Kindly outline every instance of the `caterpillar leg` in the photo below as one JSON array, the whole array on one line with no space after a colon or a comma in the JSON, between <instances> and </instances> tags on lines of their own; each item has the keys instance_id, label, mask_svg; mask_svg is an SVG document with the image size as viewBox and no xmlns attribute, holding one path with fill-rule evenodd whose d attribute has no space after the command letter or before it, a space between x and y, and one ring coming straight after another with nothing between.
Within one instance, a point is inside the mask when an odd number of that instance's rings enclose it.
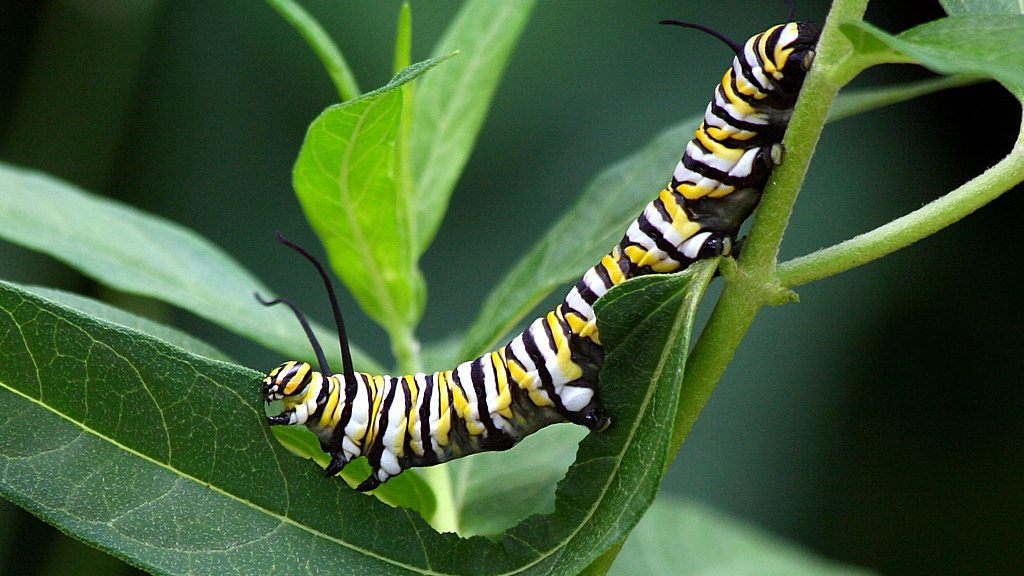
<instances>
[{"instance_id":1,"label":"caterpillar leg","mask_svg":"<svg viewBox=\"0 0 1024 576\"><path fill-rule=\"evenodd\" d=\"M404 470L394 455L386 449L380 454L372 452L367 455L371 469L371 475L355 489L362 492L373 490L391 478ZM340 473L348 463L354 459L353 455L341 449L335 450L328 446L323 446L323 450L331 455L331 461L324 471L324 477L331 477Z\"/></svg>"},{"instance_id":2,"label":"caterpillar leg","mask_svg":"<svg viewBox=\"0 0 1024 576\"><path fill-rule=\"evenodd\" d=\"M291 421L290 415L286 413L282 413L274 416L270 416L266 417L266 419L270 425L287 425L291 424L290 419Z\"/></svg>"},{"instance_id":3,"label":"caterpillar leg","mask_svg":"<svg viewBox=\"0 0 1024 576\"><path fill-rule=\"evenodd\" d=\"M392 477L393 475L386 472L378 466L371 462L371 474L361 483L354 489L360 492L367 492L375 489Z\"/></svg>"},{"instance_id":4,"label":"caterpillar leg","mask_svg":"<svg viewBox=\"0 0 1024 576\"><path fill-rule=\"evenodd\" d=\"M329 477L334 476L341 472L343 469L350 461L349 456L343 452L332 452L328 449L323 450L331 455L331 461L324 471L324 476Z\"/></svg>"},{"instance_id":5,"label":"caterpillar leg","mask_svg":"<svg viewBox=\"0 0 1024 576\"><path fill-rule=\"evenodd\" d=\"M356 490L360 492L367 492L375 489L380 486L384 482L378 478L375 470L367 479L356 487Z\"/></svg>"}]
</instances>

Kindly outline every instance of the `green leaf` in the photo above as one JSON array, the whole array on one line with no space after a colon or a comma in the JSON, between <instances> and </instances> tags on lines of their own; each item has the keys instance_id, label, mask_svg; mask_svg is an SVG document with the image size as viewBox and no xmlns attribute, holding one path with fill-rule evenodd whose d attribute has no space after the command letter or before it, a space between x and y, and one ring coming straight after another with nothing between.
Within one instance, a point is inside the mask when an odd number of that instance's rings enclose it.
<instances>
[{"instance_id":1,"label":"green leaf","mask_svg":"<svg viewBox=\"0 0 1024 576\"><path fill-rule=\"evenodd\" d=\"M46 299L74 309L85 314L144 333L198 355L221 361L231 361L231 359L209 344L184 332L163 324L125 311L97 300L77 294L39 286L19 286L23 289Z\"/></svg>"},{"instance_id":2,"label":"green leaf","mask_svg":"<svg viewBox=\"0 0 1024 576\"><path fill-rule=\"evenodd\" d=\"M699 576L712 574L720 576L759 576L769 574L776 576L867 576L874 573L867 570L843 565L820 557L761 529L694 502L663 495L658 497L627 540L609 573L613 576L639 575L656 576Z\"/></svg>"},{"instance_id":3,"label":"green leaf","mask_svg":"<svg viewBox=\"0 0 1024 576\"><path fill-rule=\"evenodd\" d=\"M447 463L451 476L452 489L459 534L463 536L499 534L531 515L553 512L556 488L575 458L579 442L587 435L585 427L568 424L560 424L545 428L526 438L512 451L484 453ZM514 506L498 505L506 502L515 502Z\"/></svg>"},{"instance_id":4,"label":"green leaf","mask_svg":"<svg viewBox=\"0 0 1024 576\"><path fill-rule=\"evenodd\" d=\"M467 0L433 52L436 58L459 50L460 56L419 81L411 145L412 170L415 180L416 256L422 254L433 239L446 211L450 196L469 156L509 57L520 36L536 0Z\"/></svg>"},{"instance_id":5,"label":"green leaf","mask_svg":"<svg viewBox=\"0 0 1024 576\"><path fill-rule=\"evenodd\" d=\"M1024 14L1024 5L1018 0L940 0L940 3L949 16L957 16L973 14Z\"/></svg>"},{"instance_id":6,"label":"green leaf","mask_svg":"<svg viewBox=\"0 0 1024 576\"><path fill-rule=\"evenodd\" d=\"M90 194L70 184L44 174L0 163L0 238L47 254L106 285L121 291L152 297L173 304L292 358L310 357L309 345L291 313L282 307L268 308L259 305L252 296L255 291L267 297L271 291L222 250L188 228L115 201ZM337 338L329 331L316 327L317 333L334 364L340 365ZM352 348L354 362L363 370L379 373L380 367L362 351Z\"/></svg>"},{"instance_id":7,"label":"green leaf","mask_svg":"<svg viewBox=\"0 0 1024 576\"><path fill-rule=\"evenodd\" d=\"M403 85L443 60L435 58L406 68L385 86L360 98L327 108L310 126L294 169L294 186L307 218L325 246L332 265L366 313L393 334L411 329L420 318L425 300L425 283L416 264L418 255L413 247L414 238L411 189L402 182L399 171L401 153L397 147L403 115Z\"/></svg>"},{"instance_id":8,"label":"green leaf","mask_svg":"<svg viewBox=\"0 0 1024 576\"><path fill-rule=\"evenodd\" d=\"M549 293L558 286L576 279L596 263L620 240L627 227L669 181L672 170L703 117L697 115L667 130L640 150L598 174L586 188L577 201L548 231L488 295L478 316L469 330L462 351L462 358L476 357L489 349Z\"/></svg>"},{"instance_id":9,"label":"green leaf","mask_svg":"<svg viewBox=\"0 0 1024 576\"><path fill-rule=\"evenodd\" d=\"M1024 86L1024 19L1024 15L976 15L950 17L923 24L894 37L866 23L844 23L840 29L856 44L876 48L883 46L886 57L875 62L916 62L942 74L966 74L993 78L1008 86Z\"/></svg>"},{"instance_id":10,"label":"green leaf","mask_svg":"<svg viewBox=\"0 0 1024 576\"><path fill-rule=\"evenodd\" d=\"M557 494L554 514L530 518L495 541L435 533L416 514L356 492L288 452L274 438L264 420L259 394L261 374L201 357L44 300L0 282L0 493L74 536L156 574L234 573L293 574L297 565L368 574L574 574L624 537L653 499L659 486L696 299L710 279L714 263L704 262L682 275L639 278L612 291L600 314L608 357L602 376L602 401L615 421L608 431L588 435Z\"/></svg>"},{"instance_id":11,"label":"green leaf","mask_svg":"<svg viewBox=\"0 0 1024 576\"><path fill-rule=\"evenodd\" d=\"M832 72L833 81L843 86L863 70L876 65L891 63L915 63L914 59L902 53L888 44L878 36L885 33L861 21L857 21L840 25L840 29L851 43L852 52L843 59L837 69Z\"/></svg>"}]
</instances>

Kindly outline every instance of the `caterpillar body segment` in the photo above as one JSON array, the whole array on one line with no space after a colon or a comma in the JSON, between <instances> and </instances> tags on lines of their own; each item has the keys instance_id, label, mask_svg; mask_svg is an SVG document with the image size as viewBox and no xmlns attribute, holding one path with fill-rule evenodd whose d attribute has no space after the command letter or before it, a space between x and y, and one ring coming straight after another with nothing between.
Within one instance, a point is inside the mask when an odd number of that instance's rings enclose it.
<instances>
[{"instance_id":1,"label":"caterpillar body segment","mask_svg":"<svg viewBox=\"0 0 1024 576\"><path fill-rule=\"evenodd\" d=\"M676 272L699 259L731 253L741 224L753 211L774 167L783 160L781 140L812 58L819 31L812 24L789 22L752 37L741 46L726 40L737 54L705 112L704 120L673 172L669 183L627 229L621 241L571 288L561 305L533 322L505 346L447 371L393 377L354 373L347 359L344 374L331 374L307 323L292 303L278 299L292 307L311 340L321 365L319 372L306 362L288 361L272 370L263 383L264 399L283 401L284 411L267 419L274 425L304 425L318 436L323 450L332 456L326 475L336 474L351 460L366 455L373 472L357 489L368 490L411 467L428 466L477 452L508 449L524 437L551 423L569 421L598 431L610 424L598 401L598 375L604 356L593 306L611 287L637 275ZM282 240L316 263L333 299L333 291L322 268L306 251ZM344 326L336 310L340 333ZM687 27L706 28L671 21Z\"/></svg>"}]
</instances>

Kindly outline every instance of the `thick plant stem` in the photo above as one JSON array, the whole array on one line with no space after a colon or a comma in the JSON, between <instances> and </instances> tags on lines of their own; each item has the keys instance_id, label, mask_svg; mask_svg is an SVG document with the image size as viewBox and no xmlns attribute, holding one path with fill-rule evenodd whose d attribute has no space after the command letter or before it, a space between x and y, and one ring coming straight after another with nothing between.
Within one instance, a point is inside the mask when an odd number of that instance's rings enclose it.
<instances>
[{"instance_id":1,"label":"thick plant stem","mask_svg":"<svg viewBox=\"0 0 1024 576\"><path fill-rule=\"evenodd\" d=\"M775 172L755 215L755 222L745 246L738 269L732 276L688 359L670 450L671 455L679 449L758 311L766 304L779 302L781 290L775 275L778 250L803 178L832 102L840 87L830 81L831 72L848 51L848 42L838 29L839 23L862 19L868 0L835 0L819 42L814 67L808 76L784 140L786 154L784 162Z\"/></svg>"},{"instance_id":2,"label":"thick plant stem","mask_svg":"<svg viewBox=\"0 0 1024 576\"><path fill-rule=\"evenodd\" d=\"M839 273L886 255L921 239L967 216L1024 180L1024 123L1012 151L1001 161L965 184L919 209L871 231L831 247L786 262L779 267L779 278L783 286L792 287Z\"/></svg>"}]
</instances>

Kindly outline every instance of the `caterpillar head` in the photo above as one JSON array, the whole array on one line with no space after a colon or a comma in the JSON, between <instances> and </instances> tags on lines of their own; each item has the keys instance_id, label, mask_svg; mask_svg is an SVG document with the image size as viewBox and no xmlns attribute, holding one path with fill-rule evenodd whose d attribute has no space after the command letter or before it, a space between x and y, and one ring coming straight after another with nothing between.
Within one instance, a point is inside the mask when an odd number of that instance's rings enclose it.
<instances>
[{"instance_id":1,"label":"caterpillar head","mask_svg":"<svg viewBox=\"0 0 1024 576\"><path fill-rule=\"evenodd\" d=\"M767 59L763 63L764 69L770 76L776 87L769 95L773 107L784 109L792 107L795 103L797 95L814 60L816 45L821 32L816 25L810 22L791 22L772 30L766 46L770 47L774 44L774 49L765 52ZM756 54L756 44L752 38L746 46L748 56Z\"/></svg>"},{"instance_id":2,"label":"caterpillar head","mask_svg":"<svg viewBox=\"0 0 1024 576\"><path fill-rule=\"evenodd\" d=\"M273 369L266 377L263 382L263 395L266 402L284 399L286 411L292 405L300 402L313 379L314 371L311 365L305 362L288 361Z\"/></svg>"}]
</instances>

